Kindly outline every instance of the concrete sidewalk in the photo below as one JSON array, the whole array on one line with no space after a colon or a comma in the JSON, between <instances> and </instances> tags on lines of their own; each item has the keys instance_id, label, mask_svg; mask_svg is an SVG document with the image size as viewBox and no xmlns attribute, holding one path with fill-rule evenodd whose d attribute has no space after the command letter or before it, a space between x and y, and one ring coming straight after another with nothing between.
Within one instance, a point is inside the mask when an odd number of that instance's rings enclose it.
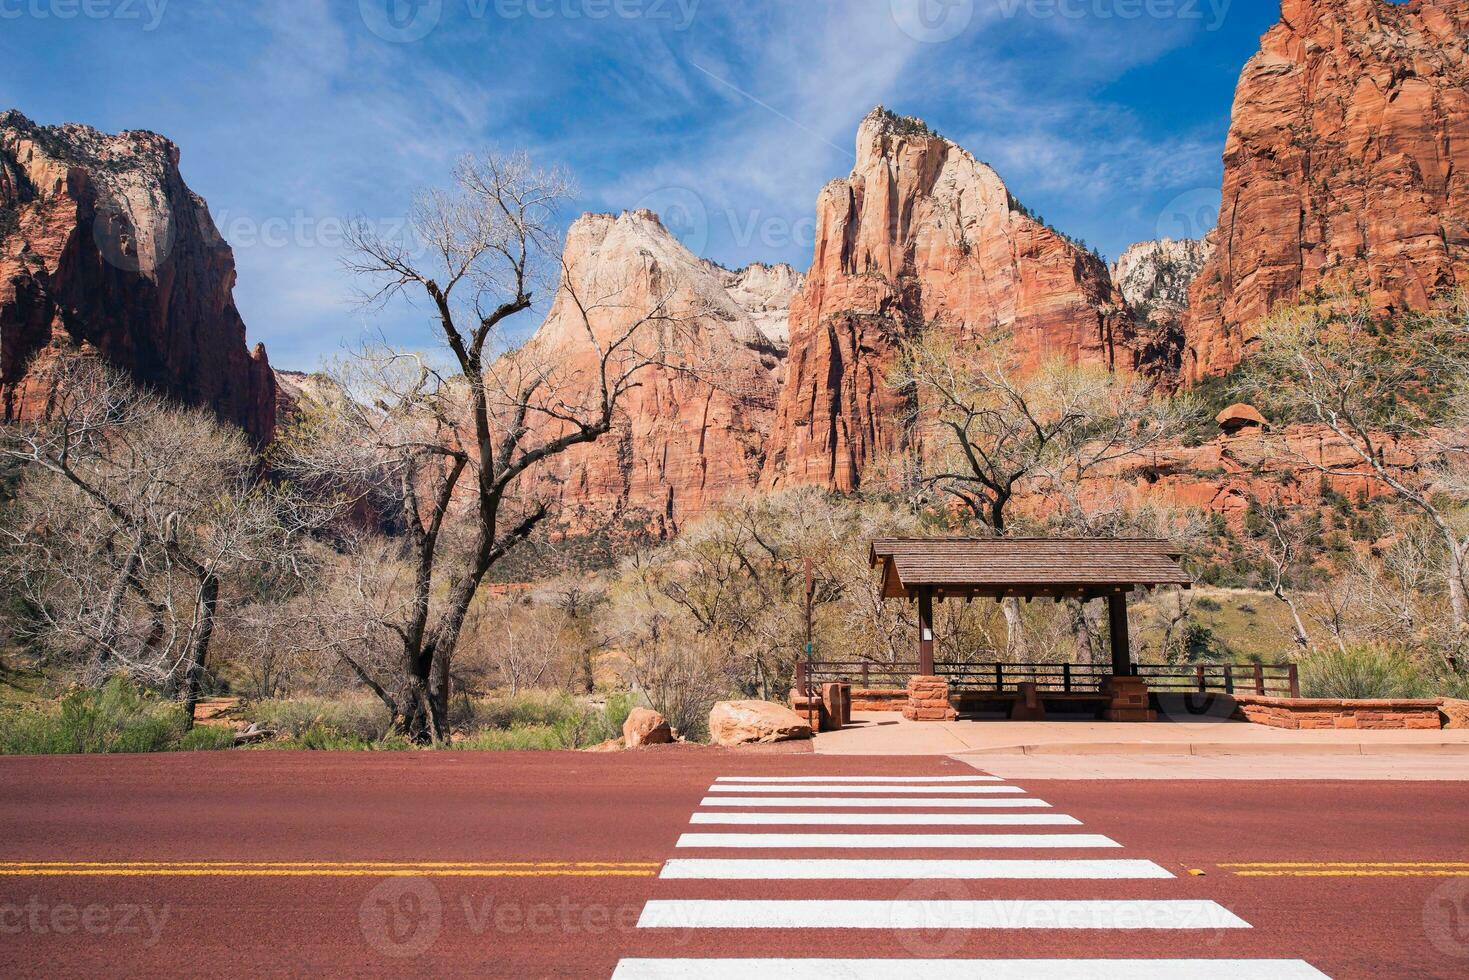
<instances>
[{"instance_id":1,"label":"concrete sidewalk","mask_svg":"<svg viewBox=\"0 0 1469 980\"><path fill-rule=\"evenodd\" d=\"M948 755L1007 778L1179 778L1469 779L1469 730L1361 730L1297 731L1223 720L1117 723L1086 720L1034 722L987 721L909 722L896 713L855 712L852 727L819 735L814 744L816 753L838 755Z\"/></svg>"}]
</instances>

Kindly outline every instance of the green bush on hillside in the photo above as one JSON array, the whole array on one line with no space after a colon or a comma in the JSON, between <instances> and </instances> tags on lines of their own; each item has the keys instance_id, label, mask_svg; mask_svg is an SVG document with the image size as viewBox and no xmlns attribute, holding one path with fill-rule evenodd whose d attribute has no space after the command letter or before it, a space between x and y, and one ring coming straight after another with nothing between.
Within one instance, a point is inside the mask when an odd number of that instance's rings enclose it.
<instances>
[{"instance_id":1,"label":"green bush on hillside","mask_svg":"<svg viewBox=\"0 0 1469 980\"><path fill-rule=\"evenodd\" d=\"M1405 647L1383 643L1368 643L1347 646L1345 651L1333 648L1313 650L1299 659L1301 693L1306 697L1331 698L1403 698L1431 696L1435 685L1425 674L1411 653Z\"/></svg>"}]
</instances>

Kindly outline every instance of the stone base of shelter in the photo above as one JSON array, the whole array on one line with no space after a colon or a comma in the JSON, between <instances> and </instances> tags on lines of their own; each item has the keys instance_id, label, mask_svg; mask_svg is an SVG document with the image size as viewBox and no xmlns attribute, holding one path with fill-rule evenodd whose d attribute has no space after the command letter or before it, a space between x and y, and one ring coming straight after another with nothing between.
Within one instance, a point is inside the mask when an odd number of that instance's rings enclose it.
<instances>
[{"instance_id":1,"label":"stone base of shelter","mask_svg":"<svg viewBox=\"0 0 1469 980\"><path fill-rule=\"evenodd\" d=\"M903 717L912 721L954 721L957 717L957 713L949 702L949 682L942 677L918 675L911 678L907 686L907 702L903 709Z\"/></svg>"},{"instance_id":2,"label":"stone base of shelter","mask_svg":"<svg viewBox=\"0 0 1469 980\"><path fill-rule=\"evenodd\" d=\"M1147 685L1145 679L1135 676L1115 675L1104 679L1101 692L1110 699L1104 714L1105 720L1123 722L1151 722L1156 720L1156 712L1151 710Z\"/></svg>"}]
</instances>

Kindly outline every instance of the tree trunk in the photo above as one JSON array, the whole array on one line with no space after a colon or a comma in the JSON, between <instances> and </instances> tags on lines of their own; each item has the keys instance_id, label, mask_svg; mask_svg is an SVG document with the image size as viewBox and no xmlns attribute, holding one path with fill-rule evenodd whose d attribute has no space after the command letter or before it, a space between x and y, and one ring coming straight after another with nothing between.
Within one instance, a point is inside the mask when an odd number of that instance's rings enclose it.
<instances>
[{"instance_id":1,"label":"tree trunk","mask_svg":"<svg viewBox=\"0 0 1469 980\"><path fill-rule=\"evenodd\" d=\"M218 578L211 573L205 573L200 580L199 599L199 620L198 629L191 645L187 663L185 669L182 693L186 712L186 729L192 729L203 678L204 668L212 636L219 596L220 583Z\"/></svg>"},{"instance_id":2,"label":"tree trunk","mask_svg":"<svg viewBox=\"0 0 1469 980\"><path fill-rule=\"evenodd\" d=\"M1295 603L1291 597L1281 588L1277 588L1274 593L1280 601L1287 606L1292 618L1294 641L1301 650L1309 649L1309 637Z\"/></svg>"},{"instance_id":3,"label":"tree trunk","mask_svg":"<svg viewBox=\"0 0 1469 980\"><path fill-rule=\"evenodd\" d=\"M447 661L431 649L423 652L407 651L404 688L396 700L399 707L391 722L393 730L416 744L425 745L446 741L450 735L448 726L450 686L447 671Z\"/></svg>"},{"instance_id":4,"label":"tree trunk","mask_svg":"<svg viewBox=\"0 0 1469 980\"><path fill-rule=\"evenodd\" d=\"M1465 643L1469 638L1469 600L1466 596L1464 582L1464 556L1459 540L1453 530L1442 524L1448 555L1446 578L1454 630L1453 646L1445 653L1445 660L1448 667L1455 672L1459 671L1460 654Z\"/></svg>"},{"instance_id":5,"label":"tree trunk","mask_svg":"<svg viewBox=\"0 0 1469 980\"><path fill-rule=\"evenodd\" d=\"M129 551L123 567L118 574L109 593L91 671L92 680L99 685L105 678L107 668L117 641L118 627L123 602L132 579L136 574L142 555L142 542L138 539Z\"/></svg>"},{"instance_id":6,"label":"tree trunk","mask_svg":"<svg viewBox=\"0 0 1469 980\"><path fill-rule=\"evenodd\" d=\"M1002 607L1007 629L1007 652L1011 660L1021 662L1027 661L1029 657L1028 643L1025 634L1019 600L1013 596L1002 600Z\"/></svg>"},{"instance_id":7,"label":"tree trunk","mask_svg":"<svg viewBox=\"0 0 1469 980\"><path fill-rule=\"evenodd\" d=\"M1077 662L1084 664L1093 664L1097 662L1092 634L1087 620L1085 604L1081 599L1067 599L1066 603L1076 646L1075 648Z\"/></svg>"}]
</instances>

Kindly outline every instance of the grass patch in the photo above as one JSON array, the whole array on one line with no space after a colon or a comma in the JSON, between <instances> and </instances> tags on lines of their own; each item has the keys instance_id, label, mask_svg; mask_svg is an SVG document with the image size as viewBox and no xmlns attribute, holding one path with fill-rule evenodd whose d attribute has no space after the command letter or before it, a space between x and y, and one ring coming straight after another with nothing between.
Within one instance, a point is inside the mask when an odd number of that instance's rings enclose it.
<instances>
[{"instance_id":1,"label":"grass patch","mask_svg":"<svg viewBox=\"0 0 1469 980\"><path fill-rule=\"evenodd\" d=\"M554 726L544 725L526 725L515 728L507 729L487 729L476 732L452 744L455 750L476 751L541 750L554 750L565 749L564 734Z\"/></svg>"},{"instance_id":2,"label":"grass patch","mask_svg":"<svg viewBox=\"0 0 1469 980\"><path fill-rule=\"evenodd\" d=\"M58 701L0 710L0 754L138 753L223 747L224 735L234 744L231 732L198 734L198 729L188 732L186 715L181 706L141 691L125 678L113 678L100 689L71 691Z\"/></svg>"},{"instance_id":3,"label":"grass patch","mask_svg":"<svg viewBox=\"0 0 1469 980\"><path fill-rule=\"evenodd\" d=\"M382 741L389 734L390 720L385 706L375 699L357 698L343 699L299 698L259 701L245 706L242 713L247 719L289 740L309 739L314 742L325 742L329 736L366 744Z\"/></svg>"},{"instance_id":4,"label":"grass patch","mask_svg":"<svg viewBox=\"0 0 1469 980\"><path fill-rule=\"evenodd\" d=\"M179 751L212 751L234 748L234 731L230 728L218 725L197 724L184 735L173 748Z\"/></svg>"},{"instance_id":5,"label":"grass patch","mask_svg":"<svg viewBox=\"0 0 1469 980\"><path fill-rule=\"evenodd\" d=\"M344 732L325 723L315 723L281 740L259 745L264 749L316 751L404 751L416 748L408 739L394 735L386 735L370 738L349 732Z\"/></svg>"}]
</instances>

